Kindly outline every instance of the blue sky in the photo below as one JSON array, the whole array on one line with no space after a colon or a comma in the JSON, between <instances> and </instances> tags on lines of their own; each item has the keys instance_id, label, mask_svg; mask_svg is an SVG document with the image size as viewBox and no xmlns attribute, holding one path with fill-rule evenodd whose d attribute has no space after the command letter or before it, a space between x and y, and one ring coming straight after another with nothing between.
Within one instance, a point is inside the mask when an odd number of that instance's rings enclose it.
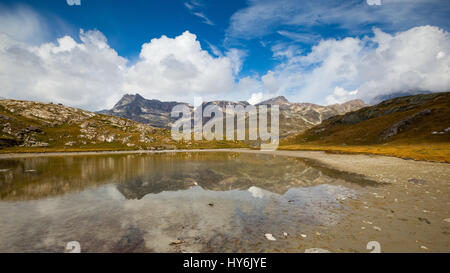
<instances>
[{"instance_id":1,"label":"blue sky","mask_svg":"<svg viewBox=\"0 0 450 273\"><path fill-rule=\"evenodd\" d=\"M124 93L137 91L147 97L169 100L188 100L195 95L209 99L228 99L256 101L277 95L284 95L293 101L305 101L323 104L358 98L369 100L376 95L392 92L418 90L442 91L450 87L444 72L448 72L449 62L448 41L450 2L445 0L375 0L325 1L267 0L257 1L221 0L151 1L139 0L129 1L81 0L81 5L70 5L64 0L16 1L3 0L0 4L0 32L8 36L8 46L20 47L28 54L34 54L43 67L33 67L22 62L24 55L4 55L3 60L17 65L14 69L0 68L0 76L3 81L4 97L43 100L58 100L64 103L91 109L108 107ZM98 66L95 71L108 71L97 75L97 79L85 80L85 86L76 84L63 90L55 75L61 78L68 77L67 84L83 76L82 72L77 73L68 68L80 65L79 72L89 65ZM66 36L72 38L76 45L47 55L36 49L46 43L61 48L58 39ZM387 67L404 67L403 62L418 55L412 43L421 44L420 61L398 70L382 73L378 71ZM39 76L20 83L11 82L12 70L16 73L29 70ZM90 64L66 59L68 51L80 58L90 58L93 53L97 61ZM96 51L104 41L109 51L100 53ZM105 103L98 103L98 94L105 96L111 93ZM184 85L169 75L178 75L186 81ZM192 53L192 57L176 54L184 50ZM35 86L45 87L48 92L40 92ZM18 91L31 86L33 90L25 92ZM145 43L151 48L143 55ZM422 79L411 84L410 77ZM113 80L108 80L108 75L116 75ZM76 92L77 88L85 88L84 92ZM111 85L119 77L124 79ZM411 54L405 59L403 54ZM159 63L151 63L155 59Z\"/></svg>"}]
</instances>

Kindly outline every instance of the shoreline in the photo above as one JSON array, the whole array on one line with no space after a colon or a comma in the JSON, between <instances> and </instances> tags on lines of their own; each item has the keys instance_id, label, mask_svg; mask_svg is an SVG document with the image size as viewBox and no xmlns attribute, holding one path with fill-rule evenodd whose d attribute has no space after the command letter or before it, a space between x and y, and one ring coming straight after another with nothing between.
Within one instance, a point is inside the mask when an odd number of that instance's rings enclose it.
<instances>
[{"instance_id":1,"label":"shoreline","mask_svg":"<svg viewBox=\"0 0 450 273\"><path fill-rule=\"evenodd\" d=\"M390 156L365 154L340 154L328 153L324 151L288 150L265 151L242 148L223 148L221 149L188 149L166 150L103 151L56 152L40 153L22 153L0 154L0 160L5 159L68 156L105 155L140 154L158 154L208 152L232 152L258 154L264 154L278 156L285 156L297 158L307 161L317 166L350 174L362 176L365 179L381 183L389 183L406 182L410 179L422 179L428 181L450 181L450 163L412 160Z\"/></svg>"}]
</instances>

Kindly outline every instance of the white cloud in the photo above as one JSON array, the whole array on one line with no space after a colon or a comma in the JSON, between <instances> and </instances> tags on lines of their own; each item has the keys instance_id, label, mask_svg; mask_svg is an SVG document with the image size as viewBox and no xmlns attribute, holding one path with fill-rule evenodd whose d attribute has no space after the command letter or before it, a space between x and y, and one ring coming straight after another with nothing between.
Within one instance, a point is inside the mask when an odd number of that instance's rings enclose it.
<instances>
[{"instance_id":1,"label":"white cloud","mask_svg":"<svg viewBox=\"0 0 450 273\"><path fill-rule=\"evenodd\" d=\"M380 30L375 29L375 35L372 40L378 44L377 48L366 53L361 59L357 66L359 74L359 81L362 83L358 89L365 98L371 98L377 95L401 91L409 91L413 90L438 92L450 90L450 56L447 55L450 51L450 34L436 27L428 26L411 28L410 30L392 35L384 33ZM442 56L437 59L436 56Z\"/></svg>"},{"instance_id":2,"label":"white cloud","mask_svg":"<svg viewBox=\"0 0 450 273\"><path fill-rule=\"evenodd\" d=\"M42 42L42 38L44 38L48 31L48 27L42 17L31 9L26 6L16 6L13 8L9 9L4 6L0 3L0 33L6 34L16 40L22 42L34 43Z\"/></svg>"},{"instance_id":3,"label":"white cloud","mask_svg":"<svg viewBox=\"0 0 450 273\"><path fill-rule=\"evenodd\" d=\"M291 56L263 77L267 91L285 94L291 94L293 100L321 103L334 103L357 97L369 101L379 95L396 92L419 91L428 91L437 92L450 90L450 38L449 33L433 26L422 26L391 35L374 28L373 36L360 39L350 37L340 40L331 39L322 41L312 48L311 52L305 55L294 50L284 55ZM357 94L344 93L345 90L358 90ZM273 55L281 55L278 51Z\"/></svg>"},{"instance_id":4,"label":"white cloud","mask_svg":"<svg viewBox=\"0 0 450 273\"><path fill-rule=\"evenodd\" d=\"M381 0L367 0L367 4L372 6L373 5L379 5L383 4L381 2Z\"/></svg>"},{"instance_id":5,"label":"white cloud","mask_svg":"<svg viewBox=\"0 0 450 273\"><path fill-rule=\"evenodd\" d=\"M261 75L256 74L239 78L246 52L233 48L223 53L212 45L214 56L203 49L196 36L188 31L174 38L164 36L150 40L142 46L139 60L131 65L110 46L105 36L99 31L81 31L78 40L66 35L54 42L35 45L32 41L39 35L12 36L0 27L0 96L8 98L61 102L67 105L93 110L110 107L125 93L141 93L144 97L165 100L191 101L197 95L205 100L220 99L238 100L248 98L251 103L279 95L286 95L291 101L323 103L334 103L358 97L368 101L375 96L400 91L450 91L450 40L449 33L433 26L415 27L403 32L389 34L377 29L368 37L320 40L307 54L294 45L278 43L272 46L273 56L281 63ZM21 22L12 18L9 22ZM11 31L17 28L10 24Z\"/></svg>"},{"instance_id":6,"label":"white cloud","mask_svg":"<svg viewBox=\"0 0 450 273\"><path fill-rule=\"evenodd\" d=\"M244 98L254 90L255 81L248 78L240 80L236 78L242 66L242 60L245 56L245 52L235 49L230 49L216 57L203 50L196 36L188 31L174 38L164 36L154 39L142 46L139 60L134 65L129 65L128 60L120 56L114 49L110 47L106 38L100 31L79 32L79 42L70 36L64 36L51 43L39 43L35 45L31 40L43 39L47 30L36 31L35 35L13 36L9 34L20 33L19 29L21 14L32 14L36 19L36 29L45 24L41 22L42 18L27 8L25 12L9 11L7 32L0 25L0 96L7 98L59 102L68 105L93 110L112 107L124 93L141 93L144 97L166 100L184 100L189 101L195 96L200 96L206 99L236 98L236 91Z\"/></svg>"},{"instance_id":7,"label":"white cloud","mask_svg":"<svg viewBox=\"0 0 450 273\"><path fill-rule=\"evenodd\" d=\"M254 105L262 101L264 96L262 92L257 92L259 93L255 93L251 94L250 100L249 98L247 101L248 103L252 105Z\"/></svg>"},{"instance_id":8,"label":"white cloud","mask_svg":"<svg viewBox=\"0 0 450 273\"><path fill-rule=\"evenodd\" d=\"M206 99L218 94L226 95L234 90L235 80L234 76L240 69L242 62L237 51L231 51L224 56L215 57L211 56L208 52L202 49L194 34L187 31L181 35L174 38L169 38L165 36L155 39L143 45L140 55L140 60L127 71L124 91L129 92L142 92L143 95L150 98L155 97L161 99L182 99L191 98L195 96L201 96Z\"/></svg>"},{"instance_id":9,"label":"white cloud","mask_svg":"<svg viewBox=\"0 0 450 273\"><path fill-rule=\"evenodd\" d=\"M126 59L119 56L116 51L108 46L106 38L99 31L80 31L81 43L77 43L73 38L66 36L58 39L56 43L46 43L39 46L33 46L20 42L5 34L0 33L0 85L1 95L7 98L11 98L44 101L46 102L53 101L75 106L93 109L110 105L113 101L118 99L123 79L123 74L126 68Z\"/></svg>"},{"instance_id":10,"label":"white cloud","mask_svg":"<svg viewBox=\"0 0 450 273\"><path fill-rule=\"evenodd\" d=\"M309 44L313 44L321 39L321 36L317 34L315 34L304 32L294 32L282 30L278 30L277 33L282 36L286 37L293 40L297 42Z\"/></svg>"},{"instance_id":11,"label":"white cloud","mask_svg":"<svg viewBox=\"0 0 450 273\"><path fill-rule=\"evenodd\" d=\"M204 23L210 25L214 25L214 24L204 13L200 12L193 12L192 14L202 19Z\"/></svg>"},{"instance_id":12,"label":"white cloud","mask_svg":"<svg viewBox=\"0 0 450 273\"><path fill-rule=\"evenodd\" d=\"M204 7L204 5L196 1L192 1L192 0L189 2L185 2L184 5L190 12L192 14L202 19L204 23L210 25L214 25L214 23L207 17L203 11L201 11Z\"/></svg>"},{"instance_id":13,"label":"white cloud","mask_svg":"<svg viewBox=\"0 0 450 273\"><path fill-rule=\"evenodd\" d=\"M358 92L358 90L348 91L341 87L337 86L338 87L335 87L333 94L326 97L326 103L329 104L333 104L342 103L350 100L355 99Z\"/></svg>"},{"instance_id":14,"label":"white cloud","mask_svg":"<svg viewBox=\"0 0 450 273\"><path fill-rule=\"evenodd\" d=\"M368 32L367 25L377 25L389 31L404 30L416 26L430 24L440 26L450 26L447 18L450 11L448 0L370 0L348 1L313 0L249 0L246 8L239 10L232 15L227 33L229 38L251 39L277 32L282 35L294 37L301 39L309 39L317 31L316 26L328 26L332 28L338 27L340 31L345 31L349 34L359 34ZM298 35L284 31L286 27L297 32L310 34L308 35Z\"/></svg>"}]
</instances>

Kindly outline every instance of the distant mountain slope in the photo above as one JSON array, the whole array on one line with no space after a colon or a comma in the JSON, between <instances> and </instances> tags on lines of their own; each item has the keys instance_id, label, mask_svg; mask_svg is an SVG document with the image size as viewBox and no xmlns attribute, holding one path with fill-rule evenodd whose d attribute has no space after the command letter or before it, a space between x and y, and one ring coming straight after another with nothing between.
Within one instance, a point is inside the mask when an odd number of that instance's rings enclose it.
<instances>
[{"instance_id":1,"label":"distant mountain slope","mask_svg":"<svg viewBox=\"0 0 450 273\"><path fill-rule=\"evenodd\" d=\"M161 128L170 128L169 124L174 121L170 116L171 111L174 106L182 102L164 102L157 100L149 100L144 98L138 94L133 95L129 94L125 94L116 104L112 109L99 111L99 113L113 116L117 116L130 119L142 123ZM191 108L193 107L185 103L183 103Z\"/></svg>"},{"instance_id":2,"label":"distant mountain slope","mask_svg":"<svg viewBox=\"0 0 450 273\"><path fill-rule=\"evenodd\" d=\"M324 106L308 103L290 103L285 97L281 96L256 104L259 105L269 105L276 104L280 106L280 131L281 137L300 132L320 123L324 120L336 115L343 114L349 111L357 110L367 105L362 100L356 100L341 104ZM144 98L138 94L132 95L127 94L110 110L104 110L99 113L122 117L130 119L157 127L164 128L170 128L171 123L176 121L170 117L170 113L173 106L182 102L162 102L158 100L149 100ZM245 107L249 104L244 101L235 102L234 101L212 101L203 103L203 109L209 105L217 105L225 109L227 105L241 105ZM192 112L194 109L190 104L182 103L190 107ZM209 120L205 117L204 122Z\"/></svg>"},{"instance_id":3,"label":"distant mountain slope","mask_svg":"<svg viewBox=\"0 0 450 273\"><path fill-rule=\"evenodd\" d=\"M256 105L267 105L278 104L280 111L280 136L283 137L302 132L312 127L321 123L322 121L334 116L343 114L352 111L357 110L363 107L367 106L362 100L354 100L341 104L337 104L325 106L309 103L291 103L284 96L280 96L263 102Z\"/></svg>"},{"instance_id":4,"label":"distant mountain slope","mask_svg":"<svg viewBox=\"0 0 450 273\"><path fill-rule=\"evenodd\" d=\"M319 125L311 128L303 133L285 140L283 144L358 145L378 144L387 143L435 143L450 142L450 92L438 93L401 97L388 100L374 106L366 107L359 110L342 115L333 117L323 122Z\"/></svg>"}]
</instances>

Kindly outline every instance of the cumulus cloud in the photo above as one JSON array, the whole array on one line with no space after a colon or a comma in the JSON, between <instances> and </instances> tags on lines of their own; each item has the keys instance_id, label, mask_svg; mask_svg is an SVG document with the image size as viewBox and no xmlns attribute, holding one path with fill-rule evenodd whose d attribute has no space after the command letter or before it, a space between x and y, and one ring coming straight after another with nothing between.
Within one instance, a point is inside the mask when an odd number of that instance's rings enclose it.
<instances>
[{"instance_id":1,"label":"cumulus cloud","mask_svg":"<svg viewBox=\"0 0 450 273\"><path fill-rule=\"evenodd\" d=\"M336 103L355 98L361 98L368 102L376 96L401 91L450 91L450 37L448 32L433 26L423 26L392 34L387 33L375 28L369 36L321 40L307 52L291 43L272 43L273 56L279 63L267 72L240 77L241 71L246 52L236 49L229 49L223 52L211 45L214 55L203 49L196 36L188 31L172 38L165 36L152 39L143 45L138 60L132 64L109 46L107 38L98 30L80 31L77 38L66 35L53 42L35 44L29 40L35 36L26 35L22 37L8 33L15 29L12 25L9 32L0 27L0 96L8 98L58 102L91 110L111 107L125 93L141 93L144 97L164 100L191 101L196 96L205 100L220 99L239 100L249 98L249 103L256 103L262 100L279 95L286 95L291 101L323 103Z\"/></svg>"},{"instance_id":2,"label":"cumulus cloud","mask_svg":"<svg viewBox=\"0 0 450 273\"><path fill-rule=\"evenodd\" d=\"M373 35L361 38L348 37L340 40L333 39L323 40L311 49L309 53L305 55L298 51L292 50L288 53L284 53L288 58L274 69L262 77L267 90L274 93L290 94L296 101L308 101L322 103L334 103L358 97L370 102L376 96L395 92L422 91L428 91L437 92L450 90L450 37L448 32L433 26L422 26L391 35L374 28ZM284 56L279 52L275 51L273 55ZM358 90L358 92L350 91L345 90ZM274 50L283 50L278 47Z\"/></svg>"},{"instance_id":3,"label":"cumulus cloud","mask_svg":"<svg viewBox=\"0 0 450 273\"><path fill-rule=\"evenodd\" d=\"M450 49L450 37L449 33L436 27L427 26L413 28L407 31L391 35L385 33L375 28L375 34L372 40L378 45L375 50L371 50L364 54L357 66L359 74L359 81L362 83L358 89L363 97L368 98L372 98L377 95L386 94L401 91L426 91L441 92L450 90L450 56L448 56Z\"/></svg>"},{"instance_id":4,"label":"cumulus cloud","mask_svg":"<svg viewBox=\"0 0 450 273\"><path fill-rule=\"evenodd\" d=\"M341 87L338 86L334 88L333 94L332 94L326 97L326 102L327 104L331 104L342 103L353 99L357 97L356 96L358 92L358 90L348 91Z\"/></svg>"},{"instance_id":5,"label":"cumulus cloud","mask_svg":"<svg viewBox=\"0 0 450 273\"><path fill-rule=\"evenodd\" d=\"M191 98L195 96L201 96L205 98L210 98L218 94L225 94L233 92L235 83L235 79L234 75L240 70L241 63L240 54L236 51L231 51L224 56L214 57L202 48L195 35L187 31L182 34L174 38L163 37L152 39L149 43L143 44L139 61L134 65L130 67L126 74L126 78L124 86L124 91L129 92L137 91L142 92L143 96L168 99L172 98L181 99Z\"/></svg>"},{"instance_id":6,"label":"cumulus cloud","mask_svg":"<svg viewBox=\"0 0 450 273\"><path fill-rule=\"evenodd\" d=\"M263 101L264 94L261 92L257 92L259 93L255 93L251 94L250 100L249 98L247 101L248 103L252 105L254 105L262 101Z\"/></svg>"},{"instance_id":7,"label":"cumulus cloud","mask_svg":"<svg viewBox=\"0 0 450 273\"><path fill-rule=\"evenodd\" d=\"M0 33L0 88L2 96L10 98L33 100L48 102L53 101L75 106L93 109L109 105L119 98L117 93L120 92L127 60L118 55L116 51L108 46L105 36L98 31L80 31L80 43L76 42L71 36L65 36L58 39L56 43L45 43L39 46L32 46L18 41L8 35Z\"/></svg>"},{"instance_id":8,"label":"cumulus cloud","mask_svg":"<svg viewBox=\"0 0 450 273\"><path fill-rule=\"evenodd\" d=\"M202 49L195 35L187 31L174 38L163 37L154 39L142 46L139 60L133 65L127 67L127 59L120 56L108 44L106 37L100 31L80 31L80 44L69 36L60 37L56 43L46 43L39 46L32 46L19 42L5 34L0 34L0 88L4 97L11 98L61 102L66 104L95 110L113 105L123 93L141 93L144 97L168 100L189 100L196 96L201 96L207 99L230 96L235 92L242 91L242 87L249 84L247 79L241 83L235 78L242 65L242 52L232 49L217 58Z\"/></svg>"},{"instance_id":9,"label":"cumulus cloud","mask_svg":"<svg viewBox=\"0 0 450 273\"><path fill-rule=\"evenodd\" d=\"M206 99L231 98L238 92L244 97L253 92L254 80L246 79L238 80L236 75L240 72L245 52L232 48L223 53L219 51L220 56L213 56L201 48L196 36L188 31L174 38L164 36L153 39L142 45L139 59L133 65L109 46L107 38L98 30L80 31L77 38L67 35L57 39L56 42L34 43L46 36L47 30L39 28L46 25L42 18L32 10L25 8L21 10L2 11L8 20L0 17L0 22L9 22L6 26L0 24L0 96L7 98L59 102L72 106L93 110L112 107L124 93L140 93L146 97L167 100L182 100L189 101L195 96L201 96ZM35 28L31 28L30 33L19 32L22 17L27 18Z\"/></svg>"}]
</instances>

